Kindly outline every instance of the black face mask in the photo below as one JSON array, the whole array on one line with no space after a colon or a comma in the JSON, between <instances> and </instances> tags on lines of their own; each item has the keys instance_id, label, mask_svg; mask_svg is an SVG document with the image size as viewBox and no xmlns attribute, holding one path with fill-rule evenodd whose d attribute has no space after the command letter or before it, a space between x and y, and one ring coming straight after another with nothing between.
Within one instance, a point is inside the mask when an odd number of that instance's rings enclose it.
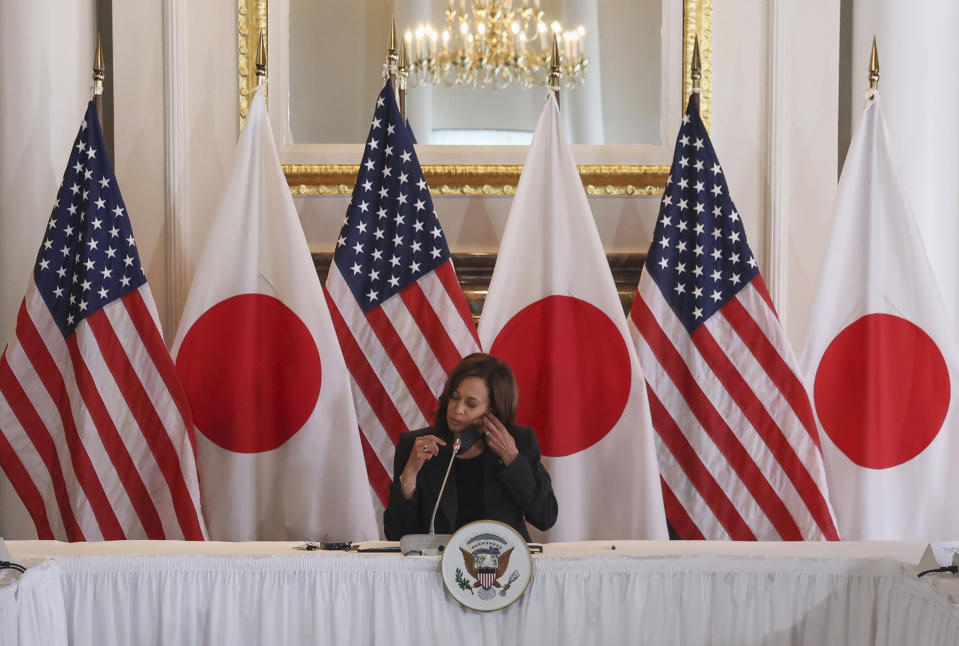
<instances>
[{"instance_id":1,"label":"black face mask","mask_svg":"<svg viewBox=\"0 0 959 646\"><path fill-rule=\"evenodd\" d=\"M483 437L480 432L478 424L471 424L463 430L461 437L461 445L458 454L464 453Z\"/></svg>"}]
</instances>

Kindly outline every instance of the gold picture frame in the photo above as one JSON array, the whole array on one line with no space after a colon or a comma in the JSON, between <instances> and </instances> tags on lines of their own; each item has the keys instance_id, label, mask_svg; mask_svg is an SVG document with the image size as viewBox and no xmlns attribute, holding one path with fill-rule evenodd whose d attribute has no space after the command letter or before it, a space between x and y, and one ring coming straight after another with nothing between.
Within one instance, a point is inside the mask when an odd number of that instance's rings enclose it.
<instances>
[{"instance_id":1,"label":"gold picture frame","mask_svg":"<svg viewBox=\"0 0 959 646\"><path fill-rule=\"evenodd\" d=\"M434 194L476 196L514 194L522 169L521 165L467 165L455 164L433 165L423 165L424 175ZM656 195L663 191L669 170L669 165L580 165L579 169L586 192L590 195ZM707 129L710 125L712 8L712 0L683 0L683 97L688 96L692 87L690 64L695 38L699 40L702 69L700 110ZM256 84L254 64L259 33L263 31L269 44L268 0L238 0L237 24L238 42L238 103L241 126L246 116L250 94ZM284 164L283 168L293 195L351 195L359 168L359 164Z\"/></svg>"}]
</instances>

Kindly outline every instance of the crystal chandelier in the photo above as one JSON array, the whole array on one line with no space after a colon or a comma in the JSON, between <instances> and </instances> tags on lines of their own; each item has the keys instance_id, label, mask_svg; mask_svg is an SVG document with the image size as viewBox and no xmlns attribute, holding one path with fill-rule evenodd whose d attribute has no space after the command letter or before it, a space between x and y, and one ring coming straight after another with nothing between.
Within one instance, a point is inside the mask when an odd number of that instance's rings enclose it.
<instances>
[{"instance_id":1,"label":"crystal chandelier","mask_svg":"<svg viewBox=\"0 0 959 646\"><path fill-rule=\"evenodd\" d=\"M422 24L404 34L405 46L411 60L405 72L409 86L427 85L464 85L502 89L514 83L526 87L546 85L550 65L553 36L558 40L560 87L571 88L582 83L588 62L583 53L584 27L565 31L557 20L548 24L539 0L516 2L512 0L470 0L468 7L467 0L451 1L445 11L446 27L439 33L431 24Z\"/></svg>"}]
</instances>

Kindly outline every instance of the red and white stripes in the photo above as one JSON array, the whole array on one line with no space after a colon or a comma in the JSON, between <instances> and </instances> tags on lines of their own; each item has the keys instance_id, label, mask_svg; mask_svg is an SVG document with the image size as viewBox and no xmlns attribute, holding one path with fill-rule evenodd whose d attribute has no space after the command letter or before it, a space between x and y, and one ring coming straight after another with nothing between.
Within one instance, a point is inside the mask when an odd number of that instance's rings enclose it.
<instances>
[{"instance_id":1,"label":"red and white stripes","mask_svg":"<svg viewBox=\"0 0 959 646\"><path fill-rule=\"evenodd\" d=\"M16 328L0 363L0 465L23 500L41 538L68 540L131 539L201 539L205 538L196 473L192 417L157 324L149 288L145 285L90 316L65 340L31 281L18 316Z\"/></svg>"},{"instance_id":2,"label":"red and white stripes","mask_svg":"<svg viewBox=\"0 0 959 646\"><path fill-rule=\"evenodd\" d=\"M834 520L827 499L825 473L809 399L795 371L796 363L759 276L691 335L673 312L654 281L644 272L630 316L629 326L646 377L668 519L683 538L754 540L838 539Z\"/></svg>"},{"instance_id":3,"label":"red and white stripes","mask_svg":"<svg viewBox=\"0 0 959 646\"><path fill-rule=\"evenodd\" d=\"M378 307L364 314L334 262L331 267L324 291L345 360L352 377L353 392L370 481L380 501L385 505L392 476L394 446L400 432L427 426L431 422L448 373L464 355L479 351L479 343L467 304L456 278L452 261L448 261Z\"/></svg>"}]
</instances>

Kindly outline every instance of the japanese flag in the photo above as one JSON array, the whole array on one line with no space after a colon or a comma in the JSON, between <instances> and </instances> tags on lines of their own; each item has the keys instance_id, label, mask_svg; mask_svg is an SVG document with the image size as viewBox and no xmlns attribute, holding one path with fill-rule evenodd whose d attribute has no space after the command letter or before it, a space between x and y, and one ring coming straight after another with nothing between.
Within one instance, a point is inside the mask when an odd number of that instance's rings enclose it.
<instances>
[{"instance_id":1,"label":"japanese flag","mask_svg":"<svg viewBox=\"0 0 959 646\"><path fill-rule=\"evenodd\" d=\"M887 131L879 97L876 93L867 104L859 129L849 148L834 207L834 223L815 301L804 356L808 384L820 428L829 486L841 537L848 540L938 540L959 538L959 520L954 493L959 489L959 421L954 398L957 381L957 345L918 228L894 170Z\"/></svg>"},{"instance_id":2,"label":"japanese flag","mask_svg":"<svg viewBox=\"0 0 959 646\"><path fill-rule=\"evenodd\" d=\"M378 530L362 452L349 379L316 271L278 158L262 92L256 92L237 146L235 161L200 259L172 351L195 417L201 490L210 536L216 540L290 540L317 539L361 540L377 538Z\"/></svg>"},{"instance_id":3,"label":"japanese flag","mask_svg":"<svg viewBox=\"0 0 959 646\"><path fill-rule=\"evenodd\" d=\"M557 103L551 95L541 115L509 214L479 327L480 340L486 350L510 363L519 383L518 423L535 428L559 505L559 518L544 540L560 541L608 538L665 539L667 535L660 482L644 380L602 244L563 127Z\"/></svg>"}]
</instances>

